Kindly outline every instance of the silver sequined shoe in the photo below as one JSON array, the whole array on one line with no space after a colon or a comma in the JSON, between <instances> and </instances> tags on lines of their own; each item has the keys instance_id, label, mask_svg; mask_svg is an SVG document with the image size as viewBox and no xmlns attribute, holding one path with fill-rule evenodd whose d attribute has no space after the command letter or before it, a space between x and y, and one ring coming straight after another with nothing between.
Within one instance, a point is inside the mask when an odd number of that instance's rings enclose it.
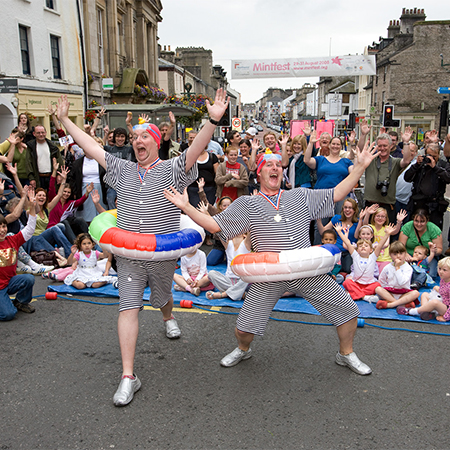
<instances>
[{"instance_id":1,"label":"silver sequined shoe","mask_svg":"<svg viewBox=\"0 0 450 450\"><path fill-rule=\"evenodd\" d=\"M349 367L351 370L360 375L368 375L372 373L371 368L361 361L354 352L347 355L343 355L338 352L336 355L336 362L338 365L345 366Z\"/></svg>"},{"instance_id":2,"label":"silver sequined shoe","mask_svg":"<svg viewBox=\"0 0 450 450\"><path fill-rule=\"evenodd\" d=\"M120 382L118 389L114 395L113 400L115 406L124 406L128 404L132 401L135 392L136 392L140 389L141 385L141 381L139 380L137 376L134 376L134 380L128 377L123 377Z\"/></svg>"},{"instance_id":3,"label":"silver sequined shoe","mask_svg":"<svg viewBox=\"0 0 450 450\"><path fill-rule=\"evenodd\" d=\"M166 321L165 320L166 337L170 339L175 339L179 338L181 334L181 330L178 326L177 321L172 316L172 318Z\"/></svg>"},{"instance_id":4,"label":"silver sequined shoe","mask_svg":"<svg viewBox=\"0 0 450 450\"><path fill-rule=\"evenodd\" d=\"M237 365L240 361L248 359L252 356L252 351L250 347L248 351L241 350L238 346L237 348L223 358L220 362L220 364L224 367L231 367Z\"/></svg>"}]
</instances>

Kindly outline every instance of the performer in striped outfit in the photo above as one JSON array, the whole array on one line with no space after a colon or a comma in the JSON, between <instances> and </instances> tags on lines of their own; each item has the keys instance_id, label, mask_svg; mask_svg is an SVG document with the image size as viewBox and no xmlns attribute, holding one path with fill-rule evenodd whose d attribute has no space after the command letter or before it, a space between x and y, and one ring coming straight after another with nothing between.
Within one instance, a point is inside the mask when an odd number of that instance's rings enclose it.
<instances>
[{"instance_id":1,"label":"performer in striped outfit","mask_svg":"<svg viewBox=\"0 0 450 450\"><path fill-rule=\"evenodd\" d=\"M358 161L353 170L344 180L333 189L321 190L313 190L298 188L288 191L280 190L283 174L280 155L269 153L261 156L257 168L261 189L257 196L240 196L223 212L212 217L203 214L189 205L186 192L182 195L174 189L166 190L165 196L204 228L212 233L219 233L220 238L226 241L240 234L251 232L252 247L257 251L268 251L277 252L309 247L309 221L331 216L334 210L334 203L344 199L356 184L366 168L377 155L374 143L370 149L366 146L358 155ZM267 323L272 310L283 293L287 291L296 293L304 297L325 317L336 326L341 348L336 356L336 364L347 366L360 375L367 375L371 373L371 369L359 359L353 351L353 341L357 325L358 308L347 292L342 289L328 274L314 277L298 279L293 281L267 282L252 284L239 314L235 331L238 347L220 361L222 366L229 367L251 357L250 345L255 335L263 335Z\"/></svg>"},{"instance_id":2,"label":"performer in striped outfit","mask_svg":"<svg viewBox=\"0 0 450 450\"><path fill-rule=\"evenodd\" d=\"M87 134L82 131L68 118L69 102L64 95L59 101L57 110L58 118L77 144L82 147L88 156L95 159L106 171L105 180L118 192L117 215L117 226L128 231L155 234L171 233L180 229L180 211L164 198L163 190L171 185L182 191L197 178L198 173L196 161L199 155L208 144L219 121L225 112L228 103L224 90L218 89L213 106L206 102L210 118L198 134L190 147L179 157L164 161L159 160L158 153L161 137L158 127L152 124L141 124L133 127L133 148L138 163L119 159L106 152ZM171 339L178 338L181 333L177 323L172 314L173 300L171 289L176 260L162 261L138 261L116 256L118 269L120 304L118 324L118 330L123 369L122 378L113 400L116 407L128 404L133 398L134 393L140 388L141 383L134 373L134 359L139 326L138 321L138 314L142 307L142 298L145 287L149 285L151 289L150 301L153 306L161 309L166 330L166 336Z\"/></svg>"}]
</instances>

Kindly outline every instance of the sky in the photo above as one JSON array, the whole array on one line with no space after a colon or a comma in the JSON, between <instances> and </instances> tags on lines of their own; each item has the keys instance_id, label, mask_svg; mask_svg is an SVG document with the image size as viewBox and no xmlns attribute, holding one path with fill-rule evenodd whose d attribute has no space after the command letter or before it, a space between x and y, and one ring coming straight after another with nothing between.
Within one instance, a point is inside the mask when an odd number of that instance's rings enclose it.
<instances>
[{"instance_id":1,"label":"sky","mask_svg":"<svg viewBox=\"0 0 450 450\"><path fill-rule=\"evenodd\" d=\"M231 87L241 93L242 103L250 103L260 99L269 87L298 88L305 83L315 83L319 78L287 78L236 80L231 79L231 61L235 59L320 57L363 53L366 46L379 41L380 36L387 37L387 29L390 20L399 20L403 9L424 8L427 21L438 20L450 20L450 2L443 0L424 0L419 4L396 0L378 0L367 4L338 0L285 0L281 1L273 0L161 0L163 8L161 14L163 20L158 26L159 45L170 46L172 51L179 47L202 47L213 51L213 65L221 65L227 73L227 78Z\"/></svg>"}]
</instances>

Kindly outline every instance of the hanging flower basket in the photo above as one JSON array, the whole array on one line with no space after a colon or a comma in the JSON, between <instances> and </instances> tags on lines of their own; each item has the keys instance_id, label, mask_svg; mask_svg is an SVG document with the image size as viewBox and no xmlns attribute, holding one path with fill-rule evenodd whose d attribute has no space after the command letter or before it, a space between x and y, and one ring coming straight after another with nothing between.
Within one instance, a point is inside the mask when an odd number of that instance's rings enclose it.
<instances>
[{"instance_id":1,"label":"hanging flower basket","mask_svg":"<svg viewBox=\"0 0 450 450\"><path fill-rule=\"evenodd\" d=\"M191 116L187 117L179 117L177 120L187 126L192 126L195 122L200 121L207 112L206 100L209 100L211 104L213 103L210 98L202 94L189 96L185 95L181 96L173 95L165 99L164 103L169 104L182 105L191 107L197 110Z\"/></svg>"},{"instance_id":2,"label":"hanging flower basket","mask_svg":"<svg viewBox=\"0 0 450 450\"><path fill-rule=\"evenodd\" d=\"M167 94L160 88L152 86L142 85L135 84L134 92L135 96L138 99L146 101L152 101L156 103L161 103L167 98Z\"/></svg>"}]
</instances>

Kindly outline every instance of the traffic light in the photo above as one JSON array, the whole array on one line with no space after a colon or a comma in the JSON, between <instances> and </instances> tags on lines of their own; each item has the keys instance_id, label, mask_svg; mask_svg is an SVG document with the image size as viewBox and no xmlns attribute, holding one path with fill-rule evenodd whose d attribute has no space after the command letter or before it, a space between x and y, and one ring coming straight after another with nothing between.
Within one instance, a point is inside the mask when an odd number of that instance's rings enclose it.
<instances>
[{"instance_id":1,"label":"traffic light","mask_svg":"<svg viewBox=\"0 0 450 450\"><path fill-rule=\"evenodd\" d=\"M398 127L400 126L400 120L395 120L393 119L394 113L394 106L392 105L384 105L383 118L383 126L387 128Z\"/></svg>"},{"instance_id":2,"label":"traffic light","mask_svg":"<svg viewBox=\"0 0 450 450\"><path fill-rule=\"evenodd\" d=\"M349 116L348 124L348 128L352 130L355 128L356 124L356 117L355 113L350 113Z\"/></svg>"},{"instance_id":3,"label":"traffic light","mask_svg":"<svg viewBox=\"0 0 450 450\"><path fill-rule=\"evenodd\" d=\"M225 112L221 119L220 118L218 126L227 127L231 127L231 116L230 103L229 103Z\"/></svg>"}]
</instances>

